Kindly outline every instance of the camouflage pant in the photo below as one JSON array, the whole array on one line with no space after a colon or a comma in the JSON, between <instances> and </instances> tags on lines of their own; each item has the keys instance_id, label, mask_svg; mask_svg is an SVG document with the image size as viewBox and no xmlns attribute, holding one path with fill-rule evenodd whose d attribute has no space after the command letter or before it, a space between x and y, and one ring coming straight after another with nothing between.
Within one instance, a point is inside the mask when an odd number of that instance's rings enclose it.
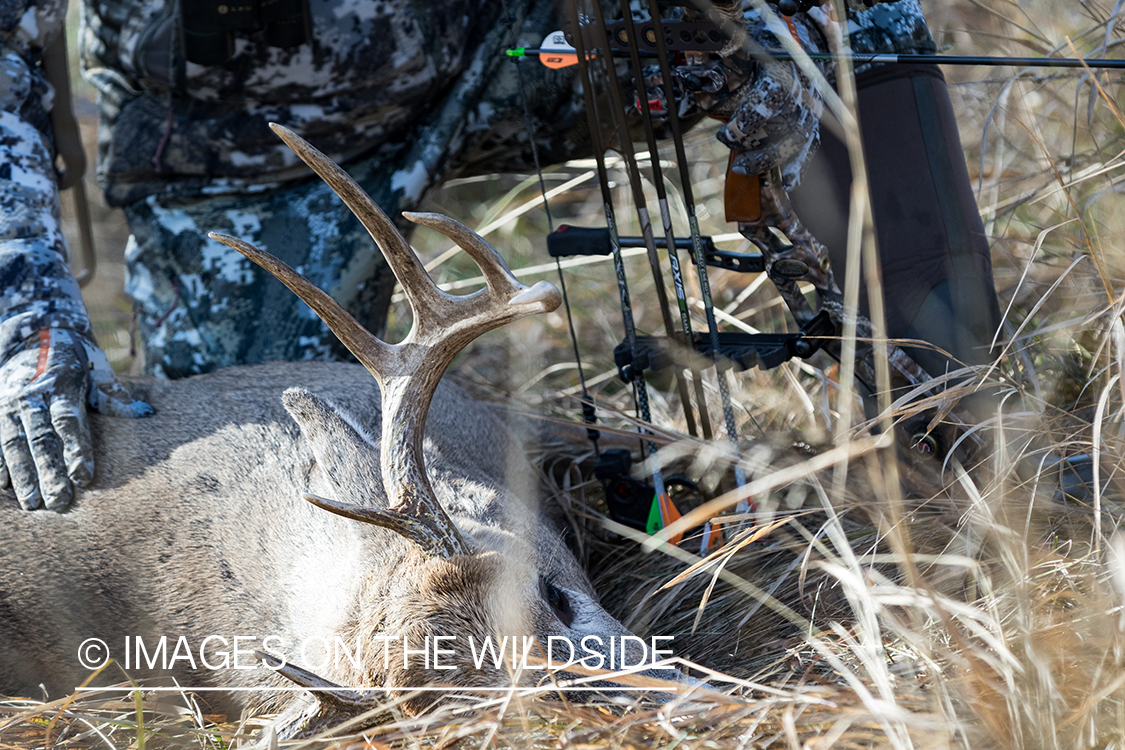
<instances>
[{"instance_id":1,"label":"camouflage pant","mask_svg":"<svg viewBox=\"0 0 1125 750\"><path fill-rule=\"evenodd\" d=\"M144 344L145 373L177 379L232 365L274 361L346 359L349 355L309 307L276 280L235 251L207 237L209 230L234 235L279 257L332 296L375 333L383 329L394 279L372 238L328 186L316 178L263 191L187 198L152 195L125 208L132 235L126 251L126 290L134 300L138 327ZM400 192L391 189L392 175L384 156L349 165L348 170L391 216L398 216Z\"/></svg>"}]
</instances>

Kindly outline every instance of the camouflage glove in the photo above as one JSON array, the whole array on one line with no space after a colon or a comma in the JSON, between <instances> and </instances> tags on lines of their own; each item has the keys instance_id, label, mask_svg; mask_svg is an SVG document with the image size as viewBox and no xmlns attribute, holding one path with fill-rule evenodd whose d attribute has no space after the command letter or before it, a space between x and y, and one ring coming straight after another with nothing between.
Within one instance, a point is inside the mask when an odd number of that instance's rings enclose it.
<instances>
[{"instance_id":1,"label":"camouflage glove","mask_svg":"<svg viewBox=\"0 0 1125 750\"><path fill-rule=\"evenodd\" d=\"M681 115L699 111L727 121L717 134L719 140L736 152L733 168L736 173L754 175L766 173L776 167L781 167L786 191L797 186L807 163L819 144L819 117L822 111L822 97L818 88L791 62L755 59L743 47L720 60L701 65L681 66L672 69ZM776 36L790 33L786 28L770 28L755 10L745 12L750 49L778 53L784 49ZM798 14L792 20L799 44L808 51L827 52L827 45L818 27L804 14ZM646 90L666 107L659 68L648 68L645 74ZM826 76L831 73L831 63L816 63Z\"/></svg>"},{"instance_id":2,"label":"camouflage glove","mask_svg":"<svg viewBox=\"0 0 1125 750\"><path fill-rule=\"evenodd\" d=\"M66 509L74 497L74 486L87 486L93 479L94 459L86 411L87 403L102 414L126 417L146 417L154 412L148 404L134 400L116 379L104 353L85 337L70 330L56 328L43 330L25 341L0 366L0 486L12 486L21 505L28 511L42 507L59 511Z\"/></svg>"}]
</instances>

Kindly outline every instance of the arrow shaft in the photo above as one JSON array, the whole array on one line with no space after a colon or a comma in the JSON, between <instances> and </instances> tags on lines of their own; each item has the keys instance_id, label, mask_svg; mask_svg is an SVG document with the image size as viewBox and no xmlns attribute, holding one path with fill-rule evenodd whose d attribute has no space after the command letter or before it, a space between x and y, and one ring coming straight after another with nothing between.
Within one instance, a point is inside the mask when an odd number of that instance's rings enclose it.
<instances>
[{"instance_id":1,"label":"arrow shaft","mask_svg":"<svg viewBox=\"0 0 1125 750\"><path fill-rule=\"evenodd\" d=\"M876 54L850 56L854 64L929 64L963 66L978 65L996 67L1008 66L1017 67L1078 68L1125 70L1125 59L980 56L923 54ZM506 51L509 56L536 56L565 53L566 51L530 48ZM817 61L832 61L839 58L835 55L824 53L809 53L808 58ZM784 52L776 52L773 57L780 60L791 60L793 56ZM658 54L641 50L639 56L655 58ZM628 56L623 52L613 52L614 56ZM593 50L587 54L594 54Z\"/></svg>"}]
</instances>

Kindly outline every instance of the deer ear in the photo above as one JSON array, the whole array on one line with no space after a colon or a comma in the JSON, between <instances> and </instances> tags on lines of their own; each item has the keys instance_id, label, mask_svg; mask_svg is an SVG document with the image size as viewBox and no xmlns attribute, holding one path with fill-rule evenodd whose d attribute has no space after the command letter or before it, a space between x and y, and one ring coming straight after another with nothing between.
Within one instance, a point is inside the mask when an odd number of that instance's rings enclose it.
<instances>
[{"instance_id":1,"label":"deer ear","mask_svg":"<svg viewBox=\"0 0 1125 750\"><path fill-rule=\"evenodd\" d=\"M384 497L380 472L378 450L371 439L335 407L308 391L300 388L291 388L282 395L283 405L298 424L318 463L337 490L340 498L352 501L375 497Z\"/></svg>"}]
</instances>

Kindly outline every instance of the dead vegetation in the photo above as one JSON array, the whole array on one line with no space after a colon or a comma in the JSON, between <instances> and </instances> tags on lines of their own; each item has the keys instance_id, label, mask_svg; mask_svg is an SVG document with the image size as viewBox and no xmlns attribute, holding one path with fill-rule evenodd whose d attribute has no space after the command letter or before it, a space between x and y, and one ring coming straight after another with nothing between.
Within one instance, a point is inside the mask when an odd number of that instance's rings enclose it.
<instances>
[{"instance_id":1,"label":"dead vegetation","mask_svg":"<svg viewBox=\"0 0 1125 750\"><path fill-rule=\"evenodd\" d=\"M977 466L914 467L872 440L865 452L815 472L809 460L841 434L862 435L862 428L838 424L841 398L822 368L800 363L731 380L743 438L763 447L743 453L752 478L794 466L800 476L754 498L765 514L733 542L701 562L692 546L649 552L604 517L597 486L563 470L560 493L607 608L639 635L671 635L678 655L708 669L713 692L659 705L580 705L529 695L487 696L479 706L409 718L391 705L383 723L360 734L341 728L309 747L810 748L1125 748L1125 542L1119 534L1125 449L1125 206L1118 196L1125 173L1125 133L1119 74L1072 71L946 68L980 205L992 242L997 287L1006 315L1003 356L978 379L997 396L997 415L987 427L990 450ZM230 747L259 726L205 713L195 698L139 691L0 703L0 747ZM961 54L1120 55L1122 2L1022 0L991 3L958 0L926 9L940 43ZM573 418L578 385L562 312L487 339L461 360L459 373L480 387ZM610 351L620 336L617 304L603 264L568 268L568 282L588 383L606 421L627 427L627 395L613 376ZM539 196L533 181L523 176L490 184L495 200L481 201L482 181L454 183L433 198L433 208L481 227ZM779 331L787 325L779 299L766 285L718 272L712 280L724 323ZM721 221L720 151L700 131L691 135L698 194L713 235L730 231ZM545 265L541 210L500 224L489 239L508 253L513 267ZM1095 456L1092 497L1061 495L1057 457ZM633 258L628 269L640 329L659 328L648 268ZM579 188L553 201L557 221L597 223L598 199ZM672 461L705 455L693 474L706 484L730 463L721 447L682 443ZM674 395L654 395L654 422L668 434L680 428ZM582 177L592 165L574 162L548 172L548 188ZM439 281L455 281L462 269L454 258L434 271ZM437 258L447 248L422 246L423 257Z\"/></svg>"}]
</instances>

